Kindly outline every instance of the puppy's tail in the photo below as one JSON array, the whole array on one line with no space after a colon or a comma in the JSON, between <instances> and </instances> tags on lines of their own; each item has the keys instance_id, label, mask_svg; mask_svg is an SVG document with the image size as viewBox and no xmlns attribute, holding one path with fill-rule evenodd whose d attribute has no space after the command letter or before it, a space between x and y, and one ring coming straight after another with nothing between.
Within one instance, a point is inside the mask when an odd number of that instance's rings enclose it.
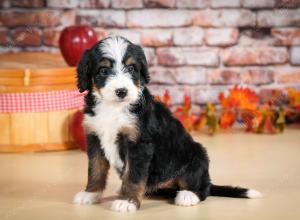
<instances>
[{"instance_id":1,"label":"puppy's tail","mask_svg":"<svg viewBox=\"0 0 300 220\"><path fill-rule=\"evenodd\" d=\"M262 194L259 192L253 189L249 189L240 187L224 186L213 185L212 183L210 190L210 195L213 196L229 197L238 198L258 198L262 197Z\"/></svg>"}]
</instances>

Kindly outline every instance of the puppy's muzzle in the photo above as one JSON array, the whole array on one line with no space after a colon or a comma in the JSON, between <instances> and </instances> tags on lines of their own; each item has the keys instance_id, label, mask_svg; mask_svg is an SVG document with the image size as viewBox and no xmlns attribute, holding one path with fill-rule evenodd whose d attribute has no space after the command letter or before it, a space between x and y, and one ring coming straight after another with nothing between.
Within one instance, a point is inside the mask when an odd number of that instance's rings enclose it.
<instances>
[{"instance_id":1,"label":"puppy's muzzle","mask_svg":"<svg viewBox=\"0 0 300 220\"><path fill-rule=\"evenodd\" d=\"M116 89L115 92L116 96L120 98L120 99L124 99L127 95L128 91L126 88L118 88L120 89Z\"/></svg>"}]
</instances>

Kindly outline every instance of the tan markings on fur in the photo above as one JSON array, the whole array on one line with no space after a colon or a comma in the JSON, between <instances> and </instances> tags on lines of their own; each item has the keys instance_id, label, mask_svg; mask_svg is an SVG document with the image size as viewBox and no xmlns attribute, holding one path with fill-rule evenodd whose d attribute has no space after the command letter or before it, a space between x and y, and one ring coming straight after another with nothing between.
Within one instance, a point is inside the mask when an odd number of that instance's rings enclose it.
<instances>
[{"instance_id":1,"label":"tan markings on fur","mask_svg":"<svg viewBox=\"0 0 300 220\"><path fill-rule=\"evenodd\" d=\"M100 66L103 67L110 67L108 68L112 67L112 64L110 60L104 58L104 60L103 58L100 62Z\"/></svg>"},{"instance_id":2,"label":"tan markings on fur","mask_svg":"<svg viewBox=\"0 0 300 220\"><path fill-rule=\"evenodd\" d=\"M138 207L140 207L140 205L145 193L145 184L146 183L142 182L138 184L134 184L127 181L123 182L120 195L122 199L127 199L130 201L134 202L137 206Z\"/></svg>"},{"instance_id":3,"label":"tan markings on fur","mask_svg":"<svg viewBox=\"0 0 300 220\"><path fill-rule=\"evenodd\" d=\"M125 64L127 65L131 65L136 63L136 61L132 58L134 57L130 57L126 60Z\"/></svg>"},{"instance_id":4,"label":"tan markings on fur","mask_svg":"<svg viewBox=\"0 0 300 220\"><path fill-rule=\"evenodd\" d=\"M124 127L126 126L122 127L120 130L120 133L128 137L130 140L135 141L137 139L138 135L138 129L135 127L126 127L128 126Z\"/></svg>"},{"instance_id":5,"label":"tan markings on fur","mask_svg":"<svg viewBox=\"0 0 300 220\"><path fill-rule=\"evenodd\" d=\"M93 91L96 91L101 97L101 89L97 88L94 82L93 81L93 85L92 88L93 86Z\"/></svg>"},{"instance_id":6,"label":"tan markings on fur","mask_svg":"<svg viewBox=\"0 0 300 220\"><path fill-rule=\"evenodd\" d=\"M170 188L175 185L176 180L177 179L173 178L171 179L170 179L164 182L159 183L157 187L157 188L161 189Z\"/></svg>"},{"instance_id":7,"label":"tan markings on fur","mask_svg":"<svg viewBox=\"0 0 300 220\"><path fill-rule=\"evenodd\" d=\"M89 165L88 182L86 190L88 192L93 192L98 191L102 192L105 189L106 185L107 176L109 168L109 163L105 157L101 155L95 155L94 157L89 160Z\"/></svg>"},{"instance_id":8,"label":"tan markings on fur","mask_svg":"<svg viewBox=\"0 0 300 220\"><path fill-rule=\"evenodd\" d=\"M151 194L159 189L165 189L172 188L178 186L178 182L177 180L179 179L175 178L172 178L163 182L158 183L157 185L147 186L146 189L146 195L151 195Z\"/></svg>"},{"instance_id":9,"label":"tan markings on fur","mask_svg":"<svg viewBox=\"0 0 300 220\"><path fill-rule=\"evenodd\" d=\"M122 175L122 180L123 180L121 189L120 193L120 197L123 199L127 199L132 202L135 203L138 208L140 207L140 205L145 193L145 187L146 183L143 181L137 184L134 184L129 181L129 167L128 163L126 163L123 176Z\"/></svg>"},{"instance_id":10,"label":"tan markings on fur","mask_svg":"<svg viewBox=\"0 0 300 220\"><path fill-rule=\"evenodd\" d=\"M129 168L128 161L126 158L126 161L124 165L124 169L122 174L120 178L121 178L122 181L122 186L123 185L124 182L127 181L129 173ZM120 194L122 191L122 190L121 191L120 189ZM122 188L122 187L121 185L121 190Z\"/></svg>"},{"instance_id":11,"label":"tan markings on fur","mask_svg":"<svg viewBox=\"0 0 300 220\"><path fill-rule=\"evenodd\" d=\"M187 185L186 181L181 178L178 178L177 181L177 183L181 190L182 189L187 189Z\"/></svg>"}]
</instances>

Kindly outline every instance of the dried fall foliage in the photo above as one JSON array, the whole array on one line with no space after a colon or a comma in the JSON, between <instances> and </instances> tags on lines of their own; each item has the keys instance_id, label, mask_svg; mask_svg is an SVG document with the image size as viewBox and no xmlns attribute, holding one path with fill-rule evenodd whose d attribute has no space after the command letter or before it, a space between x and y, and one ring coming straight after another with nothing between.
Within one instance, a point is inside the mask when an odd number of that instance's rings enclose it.
<instances>
[{"instance_id":1,"label":"dried fall foliage","mask_svg":"<svg viewBox=\"0 0 300 220\"><path fill-rule=\"evenodd\" d=\"M245 126L245 130L250 132L275 134L276 133L280 133L284 131L286 114L287 114L286 108L281 106L276 106L276 99L282 96L282 92L277 92L272 95L272 101L269 101L263 105L259 105L260 101L259 97L255 91L249 88L235 86L229 90L227 95L223 92L219 94L219 99L221 107L219 113L216 109L216 106L209 102L198 115L191 112L192 105L190 96L186 94L184 96L183 104L177 107L173 112L174 116L179 120L188 131L195 130L199 130L207 128L209 134L214 134L220 126L221 129L229 129L236 123L241 123ZM300 91L289 89L288 91L289 105L300 110ZM158 95L156 98L162 102L168 107L170 107L171 94L167 90L161 99Z\"/></svg>"}]
</instances>

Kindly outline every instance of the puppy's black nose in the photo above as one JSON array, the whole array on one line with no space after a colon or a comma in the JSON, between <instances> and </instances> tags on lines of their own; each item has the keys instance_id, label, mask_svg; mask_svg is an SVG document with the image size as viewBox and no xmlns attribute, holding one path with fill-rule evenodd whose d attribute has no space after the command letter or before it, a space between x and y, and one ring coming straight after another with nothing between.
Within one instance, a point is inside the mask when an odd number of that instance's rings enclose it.
<instances>
[{"instance_id":1,"label":"puppy's black nose","mask_svg":"<svg viewBox=\"0 0 300 220\"><path fill-rule=\"evenodd\" d=\"M115 92L118 97L122 99L125 98L128 92L129 91L125 88L118 88L120 89L116 89Z\"/></svg>"}]
</instances>

